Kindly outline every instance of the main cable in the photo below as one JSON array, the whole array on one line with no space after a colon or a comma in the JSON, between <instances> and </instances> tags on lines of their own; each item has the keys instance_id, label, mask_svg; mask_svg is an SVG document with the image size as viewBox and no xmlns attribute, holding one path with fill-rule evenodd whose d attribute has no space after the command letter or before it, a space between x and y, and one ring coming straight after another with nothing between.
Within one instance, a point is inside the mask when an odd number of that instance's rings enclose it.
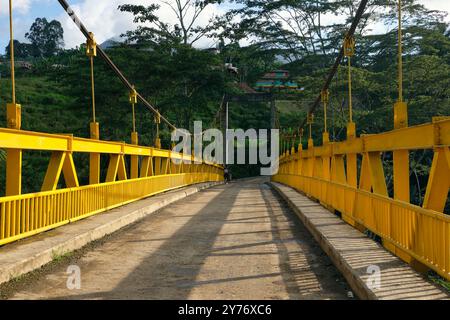
<instances>
[{"instance_id":1,"label":"main cable","mask_svg":"<svg viewBox=\"0 0 450 320\"><path fill-rule=\"evenodd\" d=\"M117 75L121 81L130 91L135 89L133 86L123 74L120 70L113 62L101 47L97 45L97 51L99 55L113 71ZM74 22L87 40L91 39L89 32L82 22L75 13L66 0L58 0L58 1L69 16ZM158 110L141 95L137 91L137 96L140 101L151 111L156 115L159 115L162 121L164 121L173 131L178 129L166 118L159 113Z\"/></svg>"},{"instance_id":2,"label":"main cable","mask_svg":"<svg viewBox=\"0 0 450 320\"><path fill-rule=\"evenodd\" d=\"M344 45L342 45L337 58L334 64L329 73L325 83L320 93L311 107L308 113L313 114L318 106L320 105L321 101L321 93L329 89L331 83L333 79L344 56ZM359 6L354 19L347 34L348 37L352 37L354 34L363 14L369 0L362 0ZM304 128L308 121L306 118L301 125L300 129Z\"/></svg>"}]
</instances>

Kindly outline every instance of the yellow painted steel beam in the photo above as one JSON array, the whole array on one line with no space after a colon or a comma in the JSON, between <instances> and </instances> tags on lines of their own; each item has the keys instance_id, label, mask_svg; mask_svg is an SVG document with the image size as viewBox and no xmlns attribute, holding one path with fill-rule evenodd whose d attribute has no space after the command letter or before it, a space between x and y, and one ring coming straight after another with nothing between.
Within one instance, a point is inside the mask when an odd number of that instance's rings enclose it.
<instances>
[{"instance_id":1,"label":"yellow painted steel beam","mask_svg":"<svg viewBox=\"0 0 450 320\"><path fill-rule=\"evenodd\" d=\"M388 196L387 189L383 168L382 164L380 152L372 152L370 153L365 153L363 156L362 164L361 168L360 189L370 192L372 189L374 193L380 194L384 196Z\"/></svg>"},{"instance_id":2,"label":"yellow painted steel beam","mask_svg":"<svg viewBox=\"0 0 450 320\"><path fill-rule=\"evenodd\" d=\"M393 152L393 174L394 194L394 198L401 201L410 202L410 175L409 154L409 150L397 150Z\"/></svg>"},{"instance_id":3,"label":"yellow painted steel beam","mask_svg":"<svg viewBox=\"0 0 450 320\"><path fill-rule=\"evenodd\" d=\"M57 186L63 166L66 155L66 153L58 151L59 152L53 152L48 167L41 190L42 191L52 191L56 190Z\"/></svg>"},{"instance_id":4,"label":"yellow painted steel beam","mask_svg":"<svg viewBox=\"0 0 450 320\"><path fill-rule=\"evenodd\" d=\"M331 165L331 180L338 183L345 184L347 180L346 178L344 162L344 157L341 155L337 155L332 158Z\"/></svg>"},{"instance_id":5,"label":"yellow painted steel beam","mask_svg":"<svg viewBox=\"0 0 450 320\"><path fill-rule=\"evenodd\" d=\"M94 184L99 184L100 182L100 154L98 150L94 150L94 152L90 153L89 158L89 182L91 185ZM99 123L95 121L95 116L94 117L94 122L90 122L90 136L92 140L99 140L100 138ZM72 148L74 147L74 143L71 139L72 144ZM93 110L94 114L95 115L95 110L94 112Z\"/></svg>"},{"instance_id":6,"label":"yellow painted steel beam","mask_svg":"<svg viewBox=\"0 0 450 320\"><path fill-rule=\"evenodd\" d=\"M119 169L120 156L117 154L112 154L110 157L106 178L106 182L112 182L116 181L117 174Z\"/></svg>"},{"instance_id":7,"label":"yellow painted steel beam","mask_svg":"<svg viewBox=\"0 0 450 320\"><path fill-rule=\"evenodd\" d=\"M132 145L121 142L115 142L103 141L95 139L91 139L75 138L70 135L63 135L40 133L20 130L0 128L0 148L7 149L16 149L46 151L69 151L77 153L90 153L113 154L118 154L144 156L152 156L166 158L173 157L177 159L181 159L187 161L193 161L194 158L189 155L177 154L167 150L153 149L155 148ZM219 167L222 166L205 161L205 163ZM200 158L195 160L202 162Z\"/></svg>"},{"instance_id":8,"label":"yellow painted steel beam","mask_svg":"<svg viewBox=\"0 0 450 320\"><path fill-rule=\"evenodd\" d=\"M429 177L423 206L424 208L434 210L438 212L442 212L445 206L450 186L450 152L449 148L438 148L435 152Z\"/></svg>"},{"instance_id":9,"label":"yellow painted steel beam","mask_svg":"<svg viewBox=\"0 0 450 320\"><path fill-rule=\"evenodd\" d=\"M22 193L22 151L20 146L10 149L6 148L6 195L18 195ZM14 79L12 79L13 85L13 103L8 103L6 112L7 114L7 123L8 127L18 131L21 129L21 106L15 103L15 98ZM13 42L11 39L11 49L12 53L11 57L12 77L14 74L14 61ZM11 27L11 35L12 33L12 17L10 17ZM10 15L11 13L11 1L10 3Z\"/></svg>"},{"instance_id":10,"label":"yellow painted steel beam","mask_svg":"<svg viewBox=\"0 0 450 320\"><path fill-rule=\"evenodd\" d=\"M126 169L125 160L123 155L118 155L119 159L117 171L118 179L120 181L127 180L127 173Z\"/></svg>"},{"instance_id":11,"label":"yellow painted steel beam","mask_svg":"<svg viewBox=\"0 0 450 320\"><path fill-rule=\"evenodd\" d=\"M68 188L74 188L79 187L79 182L74 162L72 153L68 152L67 151L62 169L67 189Z\"/></svg>"},{"instance_id":12,"label":"yellow painted steel beam","mask_svg":"<svg viewBox=\"0 0 450 320\"><path fill-rule=\"evenodd\" d=\"M399 129L374 135L370 135L364 136L364 146L366 152L379 151L409 150L424 149L428 149L433 148L436 144L435 130L438 129L439 125L429 124Z\"/></svg>"},{"instance_id":13,"label":"yellow painted steel beam","mask_svg":"<svg viewBox=\"0 0 450 320\"><path fill-rule=\"evenodd\" d=\"M131 158L130 162L131 164L130 173L130 177L131 179L135 179L139 177L139 156L135 155L132 155ZM138 145L138 133L134 131L131 135L131 140L132 144L137 145Z\"/></svg>"},{"instance_id":14,"label":"yellow painted steel beam","mask_svg":"<svg viewBox=\"0 0 450 320\"><path fill-rule=\"evenodd\" d=\"M11 149L15 149L19 148L28 150L51 151L68 151L69 145L68 136L63 136L32 132L28 131L11 129L0 128L0 148Z\"/></svg>"},{"instance_id":15,"label":"yellow painted steel beam","mask_svg":"<svg viewBox=\"0 0 450 320\"><path fill-rule=\"evenodd\" d=\"M159 157L154 157L153 160L154 164L153 169L154 167L154 175L161 175L161 158Z\"/></svg>"},{"instance_id":16,"label":"yellow painted steel beam","mask_svg":"<svg viewBox=\"0 0 450 320\"><path fill-rule=\"evenodd\" d=\"M6 160L6 193L5 191L6 196L21 195L22 175L22 150L18 149L7 149L6 152L7 153Z\"/></svg>"},{"instance_id":17,"label":"yellow painted steel beam","mask_svg":"<svg viewBox=\"0 0 450 320\"><path fill-rule=\"evenodd\" d=\"M149 173L150 168L152 161L151 157L144 157L141 163L140 174L140 178L144 178L150 176Z\"/></svg>"}]
</instances>

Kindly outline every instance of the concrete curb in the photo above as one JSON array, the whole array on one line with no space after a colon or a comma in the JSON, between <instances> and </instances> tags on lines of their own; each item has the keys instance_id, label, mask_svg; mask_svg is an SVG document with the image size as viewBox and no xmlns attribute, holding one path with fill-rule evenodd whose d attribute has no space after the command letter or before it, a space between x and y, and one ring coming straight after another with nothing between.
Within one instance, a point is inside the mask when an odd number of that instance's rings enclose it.
<instances>
[{"instance_id":1,"label":"concrete curb","mask_svg":"<svg viewBox=\"0 0 450 320\"><path fill-rule=\"evenodd\" d=\"M307 229L343 275L354 292L360 299L369 300L377 300L386 299L390 300L401 299L449 299L449 295L443 288L431 283L416 272L408 265L360 232L350 226L326 209L290 187L281 184L270 182L269 185L285 200L288 205L297 215ZM383 284L387 289L373 289L368 287L367 283L369 276L366 271L368 266L377 263L373 259L374 254L379 256L381 263L389 262L389 266L383 267L381 275L384 279L394 278L400 279L414 279L409 284L407 280L402 283L392 284L387 279ZM346 250L345 238L352 238L351 246L357 242L360 249L360 261L355 264L355 256L348 253L351 249ZM330 232L326 233L326 224L331 222L336 230L340 228L339 233L347 236L339 239L340 235L330 236ZM306 212L312 207L316 207L315 211ZM295 202L293 197L303 197ZM327 223L323 223L326 218Z\"/></svg>"},{"instance_id":2,"label":"concrete curb","mask_svg":"<svg viewBox=\"0 0 450 320\"><path fill-rule=\"evenodd\" d=\"M165 207L170 204L194 194L204 189L212 187L222 183L212 182L187 187L151 197L140 201L140 206L134 203L117 208L98 215L95 215L72 224L66 225L32 237L13 243L4 246L0 248L0 284L7 282L13 279L37 269L54 260L54 258L79 249L93 241L98 240L140 220Z\"/></svg>"}]
</instances>

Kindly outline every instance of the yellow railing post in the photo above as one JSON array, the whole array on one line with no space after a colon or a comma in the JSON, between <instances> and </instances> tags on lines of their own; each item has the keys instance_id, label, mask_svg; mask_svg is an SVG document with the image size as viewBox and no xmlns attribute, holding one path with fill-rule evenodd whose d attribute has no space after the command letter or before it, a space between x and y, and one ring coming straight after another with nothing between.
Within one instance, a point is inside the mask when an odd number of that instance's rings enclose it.
<instances>
[{"instance_id":1,"label":"yellow railing post","mask_svg":"<svg viewBox=\"0 0 450 320\"><path fill-rule=\"evenodd\" d=\"M426 191L423 206L424 208L434 210L441 213L445 208L446 203L450 186L450 149L448 148L436 148L434 151L434 155Z\"/></svg>"},{"instance_id":2,"label":"yellow railing post","mask_svg":"<svg viewBox=\"0 0 450 320\"><path fill-rule=\"evenodd\" d=\"M22 149L6 149L7 156L6 161L6 196L20 195L22 191ZM10 51L11 71L12 93L12 103L7 103L7 127L12 129L21 130L21 105L16 103L15 76L14 53L13 17L12 4L12 0L9 0L10 30Z\"/></svg>"}]
</instances>

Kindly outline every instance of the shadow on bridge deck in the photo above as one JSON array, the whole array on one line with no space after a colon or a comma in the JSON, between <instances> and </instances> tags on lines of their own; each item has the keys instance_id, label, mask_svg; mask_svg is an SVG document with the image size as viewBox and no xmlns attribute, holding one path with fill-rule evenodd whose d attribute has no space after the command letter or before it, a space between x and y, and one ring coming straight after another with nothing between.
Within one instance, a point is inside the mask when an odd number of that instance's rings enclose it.
<instances>
[{"instance_id":1,"label":"shadow on bridge deck","mask_svg":"<svg viewBox=\"0 0 450 320\"><path fill-rule=\"evenodd\" d=\"M273 185L293 209L328 254L346 277L359 296L369 299L404 300L425 300L449 299L448 291L433 284L420 274L416 272L407 264L389 252L376 242L349 225L319 204L289 187L274 182Z\"/></svg>"},{"instance_id":2,"label":"shadow on bridge deck","mask_svg":"<svg viewBox=\"0 0 450 320\"><path fill-rule=\"evenodd\" d=\"M264 184L265 180L258 177L212 188L171 205L135 225L116 233L105 243L84 254L77 262L82 274L82 289L71 291L66 288L66 265L62 265L15 294L14 298L87 299L347 299L348 285L296 217L269 187Z\"/></svg>"}]
</instances>

